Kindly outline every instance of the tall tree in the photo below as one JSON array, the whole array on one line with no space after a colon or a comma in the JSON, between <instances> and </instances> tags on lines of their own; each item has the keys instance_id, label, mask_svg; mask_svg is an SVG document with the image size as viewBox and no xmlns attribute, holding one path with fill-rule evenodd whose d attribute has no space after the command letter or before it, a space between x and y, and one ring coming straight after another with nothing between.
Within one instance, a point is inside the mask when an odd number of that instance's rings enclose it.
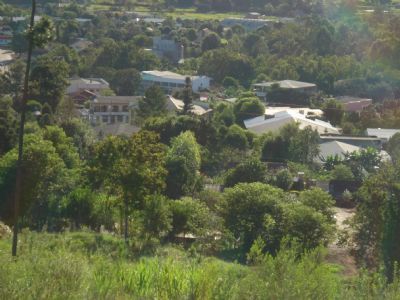
<instances>
[{"instance_id":1,"label":"tall tree","mask_svg":"<svg viewBox=\"0 0 400 300\"><path fill-rule=\"evenodd\" d=\"M14 203L14 224L13 229L12 252L13 257L17 255L18 232L19 212L19 208L23 185L22 187L24 173L23 172L23 154L24 132L26 113L26 104L28 99L29 83L32 53L35 46L42 46L52 38L52 24L48 18L42 18L40 22L35 25L34 21L36 10L36 0L32 0L32 6L30 24L28 31L28 38L29 42L25 75L23 94L21 104L21 115L18 140L18 156L16 172L16 185Z\"/></svg>"},{"instance_id":2,"label":"tall tree","mask_svg":"<svg viewBox=\"0 0 400 300\"><path fill-rule=\"evenodd\" d=\"M183 111L185 114L188 114L191 110L193 106L192 86L191 79L190 77L186 77L185 82L185 87L183 91L183 100L184 104Z\"/></svg>"}]
</instances>

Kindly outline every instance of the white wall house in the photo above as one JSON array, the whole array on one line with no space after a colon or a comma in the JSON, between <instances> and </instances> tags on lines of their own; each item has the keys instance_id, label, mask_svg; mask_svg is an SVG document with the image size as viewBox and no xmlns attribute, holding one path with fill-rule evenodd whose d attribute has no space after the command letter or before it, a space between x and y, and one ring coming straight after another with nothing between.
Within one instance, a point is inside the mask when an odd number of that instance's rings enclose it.
<instances>
[{"instance_id":1,"label":"white wall house","mask_svg":"<svg viewBox=\"0 0 400 300\"><path fill-rule=\"evenodd\" d=\"M90 104L90 119L93 124L97 124L102 123L108 124L127 123L127 124L131 123L131 110L137 107L140 97L126 96L97 96Z\"/></svg>"},{"instance_id":2,"label":"white wall house","mask_svg":"<svg viewBox=\"0 0 400 300\"><path fill-rule=\"evenodd\" d=\"M70 78L70 83L67 89L67 94L72 94L86 90L87 90L94 93L98 93L102 90L109 89L109 83L103 79L101 78L72 78L71 80Z\"/></svg>"},{"instance_id":3,"label":"white wall house","mask_svg":"<svg viewBox=\"0 0 400 300\"><path fill-rule=\"evenodd\" d=\"M185 87L185 81L187 76L167 71L142 71L141 74L141 84L143 91L154 85L160 86L167 94L171 94L175 90L181 89ZM210 89L211 78L206 76L189 76L191 79L193 92L199 92L206 89Z\"/></svg>"}]
</instances>

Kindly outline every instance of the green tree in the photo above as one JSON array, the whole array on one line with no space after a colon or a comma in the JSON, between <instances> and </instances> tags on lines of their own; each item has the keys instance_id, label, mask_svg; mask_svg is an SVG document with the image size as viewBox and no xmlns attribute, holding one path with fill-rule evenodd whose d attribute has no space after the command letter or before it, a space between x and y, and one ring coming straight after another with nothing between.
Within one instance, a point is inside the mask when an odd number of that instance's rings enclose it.
<instances>
[{"instance_id":1,"label":"green tree","mask_svg":"<svg viewBox=\"0 0 400 300\"><path fill-rule=\"evenodd\" d=\"M66 90L68 83L67 79L69 71L68 64L62 60L55 60L49 57L44 56L37 60L30 76L31 86L30 94L31 98L39 100L42 103L48 103L51 107L53 111L55 111Z\"/></svg>"},{"instance_id":2,"label":"green tree","mask_svg":"<svg viewBox=\"0 0 400 300\"><path fill-rule=\"evenodd\" d=\"M145 198L144 202L143 215L143 224L145 232L152 237L160 238L164 237L169 233L172 228L172 214L169 201L166 197L159 195L150 195Z\"/></svg>"},{"instance_id":3,"label":"green tree","mask_svg":"<svg viewBox=\"0 0 400 300\"><path fill-rule=\"evenodd\" d=\"M352 221L352 226L355 232L354 239L357 245L356 256L359 261L369 268L377 268L383 261L384 257L383 250L389 255L395 244L389 245L396 240L387 240L393 238L392 234L397 222L392 218L396 217L395 206L397 202L395 185L398 180L398 176L392 167L386 167L376 174L369 177L358 191L356 195L356 199L359 204L355 215ZM384 249L384 236L387 243L385 246L390 248ZM386 264L391 264L389 257L387 258Z\"/></svg>"},{"instance_id":4,"label":"green tree","mask_svg":"<svg viewBox=\"0 0 400 300\"><path fill-rule=\"evenodd\" d=\"M284 169L280 171L276 174L275 183L275 185L285 191L289 191L291 188L293 184L293 176L289 170L285 169Z\"/></svg>"},{"instance_id":5,"label":"green tree","mask_svg":"<svg viewBox=\"0 0 400 300\"><path fill-rule=\"evenodd\" d=\"M391 157L393 161L398 162L399 162L400 158L400 133L397 133L391 137L388 142L386 146L387 151Z\"/></svg>"},{"instance_id":6,"label":"green tree","mask_svg":"<svg viewBox=\"0 0 400 300\"><path fill-rule=\"evenodd\" d=\"M145 118L165 114L166 110L167 100L165 95L162 89L158 86L152 86L146 90L144 98L139 101L139 106L137 112L140 117Z\"/></svg>"},{"instance_id":7,"label":"green tree","mask_svg":"<svg viewBox=\"0 0 400 300\"><path fill-rule=\"evenodd\" d=\"M235 116L234 114L232 105L229 105L225 103L221 103L217 105L218 106L214 109L213 116L213 121L219 125L232 126L235 122Z\"/></svg>"},{"instance_id":8,"label":"green tree","mask_svg":"<svg viewBox=\"0 0 400 300\"><path fill-rule=\"evenodd\" d=\"M171 146L167 154L166 163L168 171L167 181L167 195L173 199L177 199L184 195L191 195L198 188L197 183L199 176L198 172L200 168L201 162L200 147L197 143L195 138L192 132L187 131L172 140Z\"/></svg>"},{"instance_id":9,"label":"green tree","mask_svg":"<svg viewBox=\"0 0 400 300\"><path fill-rule=\"evenodd\" d=\"M140 74L134 67L129 69L124 69L116 71L110 83L111 87L116 93L117 95L122 96L131 96L135 95L138 91L140 85L141 79Z\"/></svg>"},{"instance_id":10,"label":"green tree","mask_svg":"<svg viewBox=\"0 0 400 300\"><path fill-rule=\"evenodd\" d=\"M312 249L322 244L327 245L334 231L334 226L330 221L329 223L324 215L311 207L298 203L292 203L285 206L284 213L284 225L285 234L288 238L293 239L299 242L303 249Z\"/></svg>"},{"instance_id":11,"label":"green tree","mask_svg":"<svg viewBox=\"0 0 400 300\"><path fill-rule=\"evenodd\" d=\"M254 158L245 161L229 171L225 179L225 187L232 187L241 182L244 183L260 182L263 183L266 181L267 170L266 165L259 160Z\"/></svg>"},{"instance_id":12,"label":"green tree","mask_svg":"<svg viewBox=\"0 0 400 300\"><path fill-rule=\"evenodd\" d=\"M213 78L217 82L222 82L225 77L229 76L234 78L238 80L242 86L248 86L252 79L254 75L254 69L250 58L242 54L233 51L226 48L218 48L220 49L212 50L208 51L203 54L200 60L199 67L199 73L207 75Z\"/></svg>"},{"instance_id":13,"label":"green tree","mask_svg":"<svg viewBox=\"0 0 400 300\"><path fill-rule=\"evenodd\" d=\"M63 161L57 153L52 143L43 139L40 135L34 134L26 135L23 158L21 167L23 172L21 187L22 194L19 209L19 215L23 217L35 202L51 191L59 181L65 171L65 165ZM17 149L14 148L0 159L0 193L2 196L0 199L0 208L1 219L10 224L15 224L13 198L15 191L15 180L17 164Z\"/></svg>"},{"instance_id":14,"label":"green tree","mask_svg":"<svg viewBox=\"0 0 400 300\"><path fill-rule=\"evenodd\" d=\"M171 233L173 236L179 234L187 234L189 233L194 235L197 237L202 237L206 235L209 230L214 230L216 229L211 227L212 223L212 215L208 208L205 204L191 198L186 197L180 200L171 201L170 206L172 213L172 231Z\"/></svg>"},{"instance_id":15,"label":"green tree","mask_svg":"<svg viewBox=\"0 0 400 300\"><path fill-rule=\"evenodd\" d=\"M317 131L308 126L304 130L299 130L298 134L294 135L291 140L289 148L289 154L292 161L306 164L307 163L312 163L313 159L320 153L319 146L319 135Z\"/></svg>"},{"instance_id":16,"label":"green tree","mask_svg":"<svg viewBox=\"0 0 400 300\"><path fill-rule=\"evenodd\" d=\"M328 121L332 123L334 126L339 125L341 124L344 114L344 109L343 104L333 99L329 99L329 100L325 102L323 108L324 114Z\"/></svg>"},{"instance_id":17,"label":"green tree","mask_svg":"<svg viewBox=\"0 0 400 300\"><path fill-rule=\"evenodd\" d=\"M351 168L343 164L335 165L331 172L332 178L335 180L354 180L355 178Z\"/></svg>"},{"instance_id":18,"label":"green tree","mask_svg":"<svg viewBox=\"0 0 400 300\"><path fill-rule=\"evenodd\" d=\"M260 183L238 183L235 187L226 189L223 194L223 198L219 204L220 213L224 220L226 226L232 233L239 242L239 246L243 247L245 254L249 250L254 241L260 236L264 239L270 251L277 249L279 242L282 237L280 230L280 224L283 213L283 205L284 194L282 190Z\"/></svg>"},{"instance_id":19,"label":"green tree","mask_svg":"<svg viewBox=\"0 0 400 300\"><path fill-rule=\"evenodd\" d=\"M246 134L245 130L243 129L239 126L235 124L231 126L230 126L225 136L224 143L224 145L232 148L241 150L243 151L248 149L249 147L249 143Z\"/></svg>"},{"instance_id":20,"label":"green tree","mask_svg":"<svg viewBox=\"0 0 400 300\"><path fill-rule=\"evenodd\" d=\"M127 244L128 242L128 237L129 217L134 209L143 209L145 197L151 194L156 194L162 192L165 187L165 178L167 174L165 167L165 146L159 143L159 139L156 134L146 131L142 131L133 135L128 141L121 138L110 137L96 145L95 152L92 159L91 165L93 182L98 186L103 186L111 193L118 195L121 201L121 207L124 217L124 237Z\"/></svg>"},{"instance_id":21,"label":"green tree","mask_svg":"<svg viewBox=\"0 0 400 300\"><path fill-rule=\"evenodd\" d=\"M239 125L243 126L243 121L249 119L264 115L265 113L265 107L257 97L251 97L249 98L242 98L235 102L234 107L234 112L236 120L236 121Z\"/></svg>"},{"instance_id":22,"label":"green tree","mask_svg":"<svg viewBox=\"0 0 400 300\"><path fill-rule=\"evenodd\" d=\"M299 197L299 201L303 204L312 208L321 213L326 217L328 221L333 223L335 222L334 217L334 213L333 209L335 202L333 198L326 192L319 188L312 188L314 189L307 190L300 192Z\"/></svg>"},{"instance_id":23,"label":"green tree","mask_svg":"<svg viewBox=\"0 0 400 300\"><path fill-rule=\"evenodd\" d=\"M17 130L16 132L17 124L17 117L16 113L12 107L12 99L7 97L2 97L0 100L0 141L1 139L0 146L0 157L5 153L11 149L12 149L16 141L17 135Z\"/></svg>"},{"instance_id":24,"label":"green tree","mask_svg":"<svg viewBox=\"0 0 400 300\"><path fill-rule=\"evenodd\" d=\"M0 75L0 90L1 90L0 94L10 94L13 98L16 104L22 99L19 98L23 95L21 93L23 86L24 78L24 74L26 66L21 60L17 60L11 64L7 71Z\"/></svg>"},{"instance_id":25,"label":"green tree","mask_svg":"<svg viewBox=\"0 0 400 300\"><path fill-rule=\"evenodd\" d=\"M221 45L221 41L219 37L216 33L211 33L207 35L202 42L202 43L201 47L203 52L216 49L220 47Z\"/></svg>"},{"instance_id":26,"label":"green tree","mask_svg":"<svg viewBox=\"0 0 400 300\"><path fill-rule=\"evenodd\" d=\"M91 217L93 210L94 203L96 200L96 194L86 187L85 188L79 187L63 198L62 202L63 204L63 215L71 220L74 224L76 228L80 228L81 225L85 225L90 226L92 223Z\"/></svg>"}]
</instances>

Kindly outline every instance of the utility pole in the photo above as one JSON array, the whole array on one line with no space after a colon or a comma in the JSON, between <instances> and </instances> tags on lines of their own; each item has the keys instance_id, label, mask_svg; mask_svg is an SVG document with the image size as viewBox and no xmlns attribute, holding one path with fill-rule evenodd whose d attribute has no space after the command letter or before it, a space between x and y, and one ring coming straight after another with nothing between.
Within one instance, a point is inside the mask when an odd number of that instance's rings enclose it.
<instances>
[{"instance_id":1,"label":"utility pole","mask_svg":"<svg viewBox=\"0 0 400 300\"><path fill-rule=\"evenodd\" d=\"M28 29L28 50L27 63L25 73L23 95L20 108L21 112L19 129L18 136L18 157L16 173L16 180L14 204L14 225L13 229L12 250L12 256L17 256L17 251L19 223L19 219L20 205L22 192L23 172L22 167L23 157L23 153L24 131L26 115L26 107L28 95L29 81L32 54L34 45L33 28L34 30L34 21L36 9L36 0L32 0L32 9L31 14L30 25Z\"/></svg>"}]
</instances>

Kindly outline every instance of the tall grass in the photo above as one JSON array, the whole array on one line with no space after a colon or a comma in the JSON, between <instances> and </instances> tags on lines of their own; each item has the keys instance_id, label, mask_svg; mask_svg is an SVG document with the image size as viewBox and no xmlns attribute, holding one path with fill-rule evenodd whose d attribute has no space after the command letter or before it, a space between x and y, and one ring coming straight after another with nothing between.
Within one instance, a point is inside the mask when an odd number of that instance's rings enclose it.
<instances>
[{"instance_id":1,"label":"tall grass","mask_svg":"<svg viewBox=\"0 0 400 300\"><path fill-rule=\"evenodd\" d=\"M21 237L20 256L14 261L9 254L9 240L0 240L0 299L400 299L400 285L398 280L389 286L381 275L363 273L357 278L345 282L338 274L338 268L323 262L322 252L318 250L305 254L300 260L295 251L289 249L281 251L276 257L266 256L261 265L250 267L225 262L212 258L190 257L182 250L167 246L150 257L132 257L126 251L120 239L109 236L101 236L89 233L60 234L54 235L39 233L23 233Z\"/></svg>"}]
</instances>

